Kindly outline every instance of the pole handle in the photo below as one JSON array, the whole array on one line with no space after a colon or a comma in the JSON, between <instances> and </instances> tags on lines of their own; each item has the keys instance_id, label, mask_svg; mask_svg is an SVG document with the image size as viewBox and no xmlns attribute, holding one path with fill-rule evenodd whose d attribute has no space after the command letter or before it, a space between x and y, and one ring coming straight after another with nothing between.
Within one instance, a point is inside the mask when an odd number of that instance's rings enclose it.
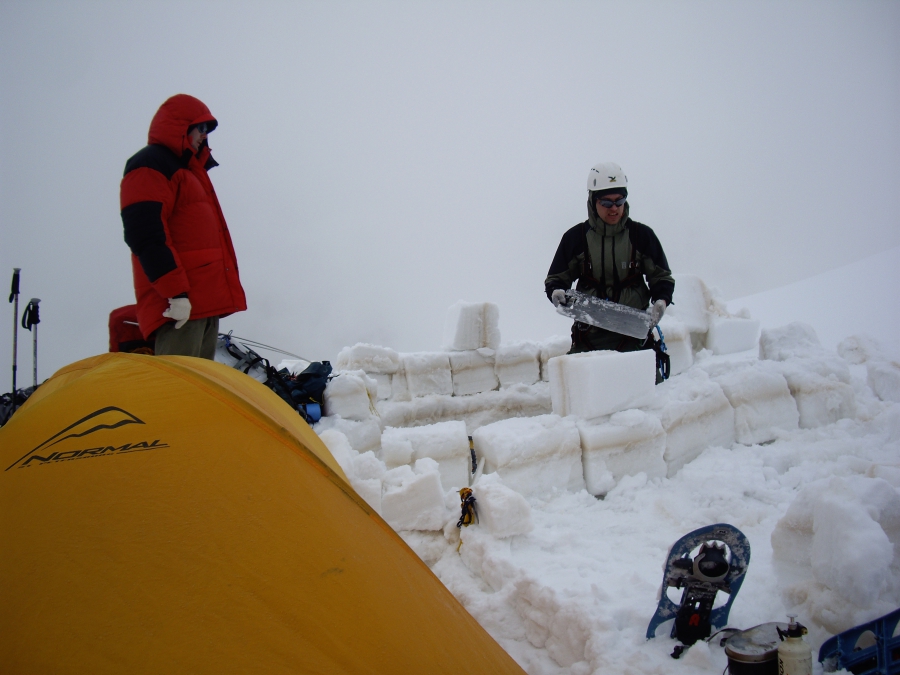
<instances>
[{"instance_id":1,"label":"pole handle","mask_svg":"<svg viewBox=\"0 0 900 675\"><path fill-rule=\"evenodd\" d=\"M9 298L9 302L12 303L15 296L19 295L19 285L21 268L14 268L11 287L11 292Z\"/></svg>"}]
</instances>

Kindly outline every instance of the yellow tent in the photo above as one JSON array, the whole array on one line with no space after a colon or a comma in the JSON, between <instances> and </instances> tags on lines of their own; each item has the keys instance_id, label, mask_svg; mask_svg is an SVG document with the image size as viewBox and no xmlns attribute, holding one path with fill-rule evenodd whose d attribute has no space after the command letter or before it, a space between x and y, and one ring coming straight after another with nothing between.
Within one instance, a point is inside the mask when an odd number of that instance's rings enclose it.
<instances>
[{"instance_id":1,"label":"yellow tent","mask_svg":"<svg viewBox=\"0 0 900 675\"><path fill-rule=\"evenodd\" d=\"M106 353L71 365L43 384L0 433L0 673L217 673L522 673L521 669L477 623L384 521L350 488L339 466L312 430L271 391L237 371L207 360Z\"/></svg>"}]
</instances>

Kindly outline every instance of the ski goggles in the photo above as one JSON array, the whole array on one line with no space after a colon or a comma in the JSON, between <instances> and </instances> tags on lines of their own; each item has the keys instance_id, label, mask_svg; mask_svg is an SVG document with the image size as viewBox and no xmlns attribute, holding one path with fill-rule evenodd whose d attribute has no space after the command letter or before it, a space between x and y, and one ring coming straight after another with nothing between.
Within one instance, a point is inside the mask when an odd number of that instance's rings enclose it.
<instances>
[{"instance_id":1,"label":"ski goggles","mask_svg":"<svg viewBox=\"0 0 900 675\"><path fill-rule=\"evenodd\" d=\"M190 130L195 130L202 134L208 134L209 130L209 125L206 123L201 123L192 126Z\"/></svg>"},{"instance_id":2,"label":"ski goggles","mask_svg":"<svg viewBox=\"0 0 900 675\"><path fill-rule=\"evenodd\" d=\"M605 208L610 208L614 206L621 206L625 204L627 200L627 197L622 197L617 200L613 200L602 198L598 198L597 201Z\"/></svg>"}]
</instances>

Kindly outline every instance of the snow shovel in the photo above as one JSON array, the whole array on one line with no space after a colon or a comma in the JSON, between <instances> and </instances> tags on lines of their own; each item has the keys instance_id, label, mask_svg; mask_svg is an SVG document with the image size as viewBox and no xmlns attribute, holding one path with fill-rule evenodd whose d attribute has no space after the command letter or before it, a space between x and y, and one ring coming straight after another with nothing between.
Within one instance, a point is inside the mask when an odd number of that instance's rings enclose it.
<instances>
[{"instance_id":1,"label":"snow shovel","mask_svg":"<svg viewBox=\"0 0 900 675\"><path fill-rule=\"evenodd\" d=\"M617 333L640 339L647 339L651 326L651 315L647 312L609 301L590 296L576 290L565 290L566 305L559 304L556 308L557 312L572 319Z\"/></svg>"}]
</instances>

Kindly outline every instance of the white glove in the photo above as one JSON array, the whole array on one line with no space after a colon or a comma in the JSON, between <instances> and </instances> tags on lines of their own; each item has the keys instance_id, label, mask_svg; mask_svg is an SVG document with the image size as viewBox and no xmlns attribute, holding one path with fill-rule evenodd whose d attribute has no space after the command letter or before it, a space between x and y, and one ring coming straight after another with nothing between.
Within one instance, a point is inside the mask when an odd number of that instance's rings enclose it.
<instances>
[{"instance_id":1,"label":"white glove","mask_svg":"<svg viewBox=\"0 0 900 675\"><path fill-rule=\"evenodd\" d=\"M660 299L653 303L653 305L648 310L651 316L651 329L657 325L663 316L667 305L665 300Z\"/></svg>"},{"instance_id":2,"label":"white glove","mask_svg":"<svg viewBox=\"0 0 900 675\"><path fill-rule=\"evenodd\" d=\"M175 329L179 329L190 319L191 311L191 303L187 297L181 297L177 298L168 298L169 306L163 313L164 317L176 320Z\"/></svg>"},{"instance_id":3,"label":"white glove","mask_svg":"<svg viewBox=\"0 0 900 675\"><path fill-rule=\"evenodd\" d=\"M565 306L567 302L565 294L565 290L561 289L555 289L551 295L551 300L554 306L558 306L562 305Z\"/></svg>"}]
</instances>

